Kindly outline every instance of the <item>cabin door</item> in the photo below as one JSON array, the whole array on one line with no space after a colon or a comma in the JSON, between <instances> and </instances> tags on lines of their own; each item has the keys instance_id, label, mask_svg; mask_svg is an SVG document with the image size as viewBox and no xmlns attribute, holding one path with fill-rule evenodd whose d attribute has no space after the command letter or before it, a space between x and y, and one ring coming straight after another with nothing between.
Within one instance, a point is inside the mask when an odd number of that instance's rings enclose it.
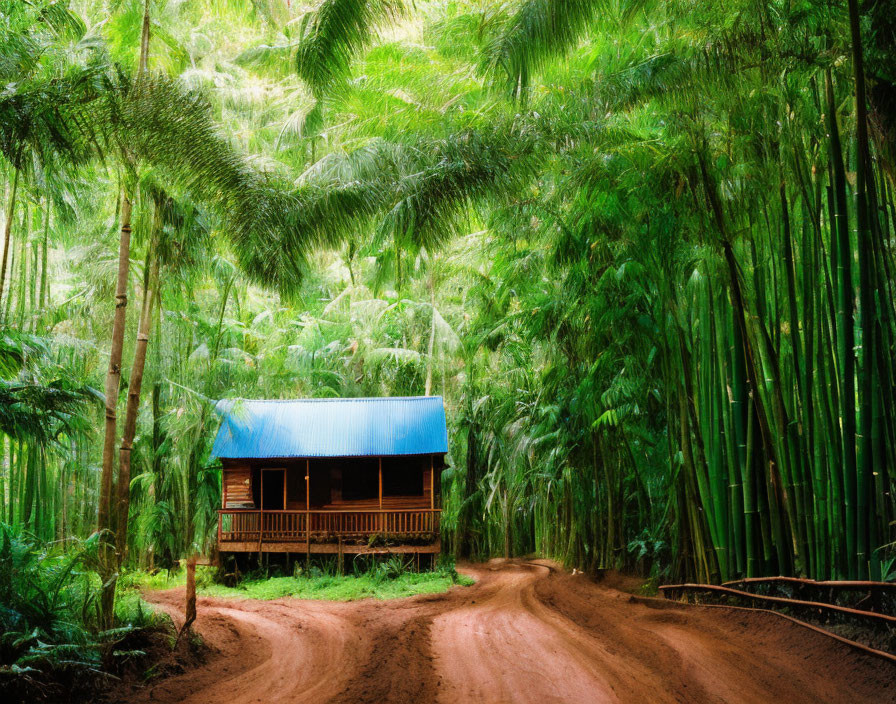
<instances>
[{"instance_id":1,"label":"cabin door","mask_svg":"<svg viewBox=\"0 0 896 704\"><path fill-rule=\"evenodd\" d=\"M284 510L286 495L285 469L261 469L261 509L266 511L271 510Z\"/></svg>"}]
</instances>

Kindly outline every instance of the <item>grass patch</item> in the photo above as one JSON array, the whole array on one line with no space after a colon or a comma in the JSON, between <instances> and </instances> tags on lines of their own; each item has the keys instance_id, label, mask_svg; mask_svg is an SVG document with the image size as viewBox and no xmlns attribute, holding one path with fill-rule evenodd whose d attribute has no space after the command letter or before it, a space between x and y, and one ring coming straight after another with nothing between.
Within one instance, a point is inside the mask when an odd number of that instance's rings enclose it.
<instances>
[{"instance_id":1,"label":"grass patch","mask_svg":"<svg viewBox=\"0 0 896 704\"><path fill-rule=\"evenodd\" d=\"M391 578L382 578L371 574L352 575L288 576L243 580L237 587L227 587L220 585L212 585L201 590L202 594L226 598L274 599L288 597L342 601L349 601L367 598L388 599L443 592L456 584L469 585L474 581L462 575L453 576L448 572L436 571L435 572L407 573Z\"/></svg>"},{"instance_id":2,"label":"grass patch","mask_svg":"<svg viewBox=\"0 0 896 704\"><path fill-rule=\"evenodd\" d=\"M286 597L341 601L350 601L367 598L384 599L402 598L419 594L441 593L456 585L471 586L475 580L455 571L453 564L443 564L433 571L418 572L410 571L399 559L371 564L366 570L356 569L353 574L341 575L322 570L316 566L307 571L297 568L294 575L247 574L235 587L214 583L215 568L197 566L197 593L204 596L268 600ZM136 589L165 589L184 586L185 574L182 570L178 572L160 572L153 574L142 572L131 572L121 577L128 587Z\"/></svg>"},{"instance_id":3,"label":"grass patch","mask_svg":"<svg viewBox=\"0 0 896 704\"><path fill-rule=\"evenodd\" d=\"M125 590L133 589L162 590L186 585L186 571L181 569L174 570L161 570L154 572L140 571L136 570L123 572L118 581L118 588ZM197 567L197 575L201 569L209 569Z\"/></svg>"}]
</instances>

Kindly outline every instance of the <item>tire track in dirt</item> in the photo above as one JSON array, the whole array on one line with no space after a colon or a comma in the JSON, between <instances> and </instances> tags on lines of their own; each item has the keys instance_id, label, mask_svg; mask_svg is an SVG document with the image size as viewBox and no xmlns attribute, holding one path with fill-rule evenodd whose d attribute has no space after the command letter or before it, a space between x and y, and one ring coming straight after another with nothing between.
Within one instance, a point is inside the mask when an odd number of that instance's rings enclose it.
<instances>
[{"instance_id":1,"label":"tire track in dirt","mask_svg":"<svg viewBox=\"0 0 896 704\"><path fill-rule=\"evenodd\" d=\"M883 661L856 657L858 651L794 624L781 624L769 614L715 614L710 610L692 608L660 600L634 600L630 595L611 589L597 589L586 580L562 577L554 580L539 580L534 586L532 607L542 620L594 640L612 654L600 664L624 701L632 701L631 681L637 681L644 697L656 702L766 702L770 701L807 702L863 701L860 692L879 701L896 701L896 690L886 679L895 669ZM587 650L587 643L578 638L581 649Z\"/></svg>"},{"instance_id":2,"label":"tire track in dirt","mask_svg":"<svg viewBox=\"0 0 896 704\"><path fill-rule=\"evenodd\" d=\"M499 582L486 596L463 608L454 610L437 618L434 624L432 637L439 671L444 675L446 683L440 694L440 701L510 702L617 701L612 688L599 671L598 662L583 656L567 633L546 623L527 603L532 583L549 568L526 565L513 566L513 573ZM588 654L595 655L593 647Z\"/></svg>"},{"instance_id":3,"label":"tire track in dirt","mask_svg":"<svg viewBox=\"0 0 896 704\"><path fill-rule=\"evenodd\" d=\"M119 701L203 704L311 702L377 703L386 702L514 702L544 704L552 702L717 702L755 704L770 702L896 702L896 669L889 663L771 615L688 607L665 601L636 599L616 588L622 580L595 583L583 575L568 575L549 562L496 561L463 569L478 581L473 587L399 600L341 603L287 599L270 601L199 599L196 627L213 652L205 665L128 695ZM184 591L149 592L146 597L178 619Z\"/></svg>"},{"instance_id":4,"label":"tire track in dirt","mask_svg":"<svg viewBox=\"0 0 896 704\"><path fill-rule=\"evenodd\" d=\"M196 628L215 652L207 665L185 674L168 679L138 695L131 701L180 702L187 704L258 702L318 702L330 700L347 683L361 663L356 661L350 646L365 639L351 623L327 609L316 609L314 603L299 611L281 602L262 602L247 600L221 600L204 598L199 600ZM179 613L183 600L183 589L147 595L151 601L169 613L178 625L183 621ZM231 638L221 636L228 625Z\"/></svg>"}]
</instances>

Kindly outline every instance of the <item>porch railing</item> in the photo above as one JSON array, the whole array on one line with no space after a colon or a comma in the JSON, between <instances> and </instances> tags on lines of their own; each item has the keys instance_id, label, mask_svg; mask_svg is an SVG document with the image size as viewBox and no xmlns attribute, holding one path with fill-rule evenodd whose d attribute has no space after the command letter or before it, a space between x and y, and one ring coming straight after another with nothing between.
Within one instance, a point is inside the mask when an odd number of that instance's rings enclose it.
<instances>
[{"instance_id":1,"label":"porch railing","mask_svg":"<svg viewBox=\"0 0 896 704\"><path fill-rule=\"evenodd\" d=\"M219 513L218 542L271 542L318 541L341 537L346 538L364 538L374 534L410 536L415 537L438 533L441 509L357 510L298 510L266 511L246 509L220 509Z\"/></svg>"}]
</instances>

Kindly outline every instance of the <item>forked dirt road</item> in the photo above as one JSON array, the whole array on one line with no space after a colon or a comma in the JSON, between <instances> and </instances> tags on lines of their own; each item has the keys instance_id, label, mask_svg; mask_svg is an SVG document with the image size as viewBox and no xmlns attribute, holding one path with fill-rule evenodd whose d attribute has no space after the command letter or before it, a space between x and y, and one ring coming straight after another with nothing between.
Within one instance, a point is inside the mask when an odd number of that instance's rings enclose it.
<instances>
[{"instance_id":1,"label":"forked dirt road","mask_svg":"<svg viewBox=\"0 0 896 704\"><path fill-rule=\"evenodd\" d=\"M896 702L896 666L773 615L722 609L699 609L660 601L646 603L614 588L612 580L596 584L583 575L568 575L550 563L495 562L462 570L478 579L475 587L456 587L447 593L399 600L343 603L286 599L271 601L199 599L196 627L213 650L205 666L136 691L128 701L189 704L442 702L446 704L471 703L629 702L633 703L696 702L755 703ZM182 589L146 595L177 619L183 600Z\"/></svg>"}]
</instances>

